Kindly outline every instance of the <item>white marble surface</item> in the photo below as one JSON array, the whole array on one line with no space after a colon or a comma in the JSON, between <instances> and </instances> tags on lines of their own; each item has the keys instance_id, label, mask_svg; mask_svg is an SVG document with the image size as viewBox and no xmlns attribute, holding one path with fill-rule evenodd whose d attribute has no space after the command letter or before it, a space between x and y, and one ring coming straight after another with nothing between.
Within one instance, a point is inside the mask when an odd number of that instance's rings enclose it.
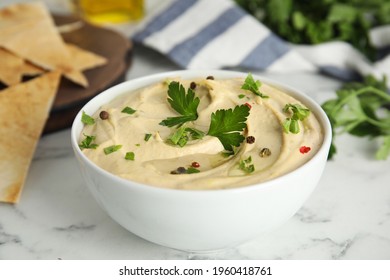
<instances>
[{"instance_id":1,"label":"white marble surface","mask_svg":"<svg viewBox=\"0 0 390 280\"><path fill-rule=\"evenodd\" d=\"M335 160L328 163L318 187L297 214L290 220L279 228L240 246L209 254L197 254L178 251L153 244L142 239L127 231L113 221L101 210L88 191L81 177L70 143L70 129L44 136L39 143L20 202L18 205L0 204L0 259L195 259L390 259L390 161L377 161L372 158L372 152L377 144L373 141L346 136L338 137L337 142L339 152ZM333 95L334 89L339 85L337 81L318 75L297 73L292 75L265 74L270 77L302 89L320 103ZM127 79L178 68L165 58L149 50L135 48L133 67L128 71Z\"/></svg>"},{"instance_id":2,"label":"white marble surface","mask_svg":"<svg viewBox=\"0 0 390 280\"><path fill-rule=\"evenodd\" d=\"M130 233L114 222L101 210L88 191L81 177L70 143L70 129L44 136L39 142L20 203L16 205L0 204L0 259L198 259L390 259L390 161L375 161L372 156L377 142L345 136L339 137L336 142L339 150L335 160L328 162L322 178L317 188L297 214L286 223L274 231L264 234L249 242L236 247L213 253L198 254L179 251L152 244ZM318 75L301 73L289 74L263 74L269 77L284 82L303 90L320 103L334 95L334 91L339 85L338 81ZM134 63L127 75L127 79L169 70L176 70L177 66L155 52L137 47L134 54Z\"/></svg>"}]
</instances>

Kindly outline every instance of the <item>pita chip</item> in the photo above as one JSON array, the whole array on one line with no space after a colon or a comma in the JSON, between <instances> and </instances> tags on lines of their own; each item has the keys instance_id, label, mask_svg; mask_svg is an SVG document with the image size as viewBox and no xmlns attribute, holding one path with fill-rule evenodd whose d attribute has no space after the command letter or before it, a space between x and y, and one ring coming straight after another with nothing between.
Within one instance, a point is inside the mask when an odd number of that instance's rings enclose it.
<instances>
[{"instance_id":1,"label":"pita chip","mask_svg":"<svg viewBox=\"0 0 390 280\"><path fill-rule=\"evenodd\" d=\"M72 63L75 69L82 71L94 68L103 65L107 63L107 59L101 56L96 54L89 51L87 51L75 45L71 44L66 44L66 46L72 58Z\"/></svg>"},{"instance_id":2,"label":"pita chip","mask_svg":"<svg viewBox=\"0 0 390 280\"><path fill-rule=\"evenodd\" d=\"M78 70L73 67L71 63L72 59L61 36L58 31L48 11L42 2L35 2L33 3L21 3L8 6L0 10L0 46L7 50L39 67L49 70L58 69L70 80L82 86L86 87L88 84L86 77Z\"/></svg>"},{"instance_id":3,"label":"pita chip","mask_svg":"<svg viewBox=\"0 0 390 280\"><path fill-rule=\"evenodd\" d=\"M21 58L1 48L0 49L0 81L7 86L15 85L21 82L23 76L35 76L41 74L45 72L42 68L37 67Z\"/></svg>"},{"instance_id":4,"label":"pita chip","mask_svg":"<svg viewBox=\"0 0 390 280\"><path fill-rule=\"evenodd\" d=\"M26 61L25 61L21 68L21 72L22 76L35 76L41 74L45 72L43 69L36 66Z\"/></svg>"},{"instance_id":5,"label":"pita chip","mask_svg":"<svg viewBox=\"0 0 390 280\"><path fill-rule=\"evenodd\" d=\"M0 82L8 86L16 84L20 82L22 78L22 76L21 71L24 64L24 60L1 48L0 49Z\"/></svg>"},{"instance_id":6,"label":"pita chip","mask_svg":"<svg viewBox=\"0 0 390 280\"><path fill-rule=\"evenodd\" d=\"M61 73L58 71L54 71L24 83L19 84L10 87L0 92L0 194L0 201L5 202L14 203L18 202L22 191L35 150L37 144L49 114L50 109L59 85Z\"/></svg>"}]
</instances>

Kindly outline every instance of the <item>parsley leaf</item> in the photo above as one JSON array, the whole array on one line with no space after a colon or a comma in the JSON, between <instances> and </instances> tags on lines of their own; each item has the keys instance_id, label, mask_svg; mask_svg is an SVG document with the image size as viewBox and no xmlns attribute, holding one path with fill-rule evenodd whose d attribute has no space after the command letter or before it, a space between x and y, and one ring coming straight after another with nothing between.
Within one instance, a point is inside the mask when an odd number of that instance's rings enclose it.
<instances>
[{"instance_id":1,"label":"parsley leaf","mask_svg":"<svg viewBox=\"0 0 390 280\"><path fill-rule=\"evenodd\" d=\"M224 147L227 151L233 151L233 147L237 147L244 141L245 137L239 133L247 127L245 123L249 114L250 108L245 105L241 105L236 107L233 109L224 109L218 110L211 114L211 121L209 130L207 134L213 136L217 137L221 142Z\"/></svg>"},{"instance_id":2,"label":"parsley leaf","mask_svg":"<svg viewBox=\"0 0 390 280\"><path fill-rule=\"evenodd\" d=\"M160 122L160 125L171 127L177 125L181 125L189 121L193 121L197 119L198 115L197 110L200 100L198 97L195 97L195 92L189 87L186 95L185 88L178 82L174 81L169 83L168 90L168 94L169 98L167 99L173 109L181 115L177 117L169 117Z\"/></svg>"},{"instance_id":3,"label":"parsley leaf","mask_svg":"<svg viewBox=\"0 0 390 280\"><path fill-rule=\"evenodd\" d=\"M121 145L114 145L104 148L104 153L107 155L117 151L123 146Z\"/></svg>"},{"instance_id":4,"label":"parsley leaf","mask_svg":"<svg viewBox=\"0 0 390 280\"><path fill-rule=\"evenodd\" d=\"M248 158L244 160L240 160L239 164L239 168L247 174L253 173L255 170L255 168L253 164L250 163L252 163L252 159L250 155Z\"/></svg>"},{"instance_id":5,"label":"parsley leaf","mask_svg":"<svg viewBox=\"0 0 390 280\"><path fill-rule=\"evenodd\" d=\"M95 122L95 120L90 116L83 111L82 113L82 117L81 119L82 123L84 123L86 125L93 125Z\"/></svg>"},{"instance_id":6,"label":"parsley leaf","mask_svg":"<svg viewBox=\"0 0 390 280\"><path fill-rule=\"evenodd\" d=\"M262 85L260 81L258 80L255 81L251 73L249 73L246 78L243 85L242 85L241 89L248 90L255 94L255 95L259 96L263 98L268 98L268 96L261 93L259 89L261 85Z\"/></svg>"},{"instance_id":7,"label":"parsley leaf","mask_svg":"<svg viewBox=\"0 0 390 280\"><path fill-rule=\"evenodd\" d=\"M178 130L173 133L169 138L169 141L173 143L175 145L182 147L186 145L188 141L192 140L201 139L203 138L205 134L204 132L194 128L187 127L181 126Z\"/></svg>"},{"instance_id":8,"label":"parsley leaf","mask_svg":"<svg viewBox=\"0 0 390 280\"><path fill-rule=\"evenodd\" d=\"M328 158L331 159L337 151L334 141L337 132L341 133L345 132L355 136L362 137L366 136L372 138L383 138L381 146L376 153L376 158L382 160L387 158L390 154L390 112L387 107L390 105L390 96L386 91L386 77L381 82L368 75L362 83L355 82L346 84L340 89L336 91L337 98L326 101L322 107L327 114L331 123L333 131L333 141Z\"/></svg>"},{"instance_id":9,"label":"parsley leaf","mask_svg":"<svg viewBox=\"0 0 390 280\"><path fill-rule=\"evenodd\" d=\"M120 112L125 113L130 114L130 115L135 113L137 111L132 108L127 106Z\"/></svg>"},{"instance_id":10,"label":"parsley leaf","mask_svg":"<svg viewBox=\"0 0 390 280\"><path fill-rule=\"evenodd\" d=\"M96 138L96 136L92 136L84 134L85 138L79 145L79 146L81 150L86 149L95 149L99 146L97 144L93 143L92 143Z\"/></svg>"},{"instance_id":11,"label":"parsley leaf","mask_svg":"<svg viewBox=\"0 0 390 280\"><path fill-rule=\"evenodd\" d=\"M292 116L286 119L283 123L283 128L286 134L290 132L294 134L296 134L300 132L299 124L298 121L302 121L310 115L310 110L298 104L286 104L284 108L283 107L283 112L287 113L290 109L292 112Z\"/></svg>"}]
</instances>

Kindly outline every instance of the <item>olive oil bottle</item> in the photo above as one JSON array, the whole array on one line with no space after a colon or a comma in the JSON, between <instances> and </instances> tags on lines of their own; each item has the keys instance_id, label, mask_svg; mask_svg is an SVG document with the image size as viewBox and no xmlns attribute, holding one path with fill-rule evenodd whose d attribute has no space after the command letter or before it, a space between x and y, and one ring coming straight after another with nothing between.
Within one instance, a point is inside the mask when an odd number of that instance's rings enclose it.
<instances>
[{"instance_id":1,"label":"olive oil bottle","mask_svg":"<svg viewBox=\"0 0 390 280\"><path fill-rule=\"evenodd\" d=\"M122 23L134 21L138 20L142 18L144 14L144 0L73 0L75 9L78 14L82 17L88 21L99 24L112 23Z\"/></svg>"}]
</instances>

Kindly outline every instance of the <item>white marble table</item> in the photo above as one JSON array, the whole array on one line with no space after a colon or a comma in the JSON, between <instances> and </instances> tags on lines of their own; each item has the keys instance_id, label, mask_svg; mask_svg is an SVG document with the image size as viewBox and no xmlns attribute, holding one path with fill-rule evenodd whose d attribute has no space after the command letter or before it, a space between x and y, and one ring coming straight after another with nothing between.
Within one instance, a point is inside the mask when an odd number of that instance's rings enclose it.
<instances>
[{"instance_id":1,"label":"white marble table","mask_svg":"<svg viewBox=\"0 0 390 280\"><path fill-rule=\"evenodd\" d=\"M127 231L113 221L101 210L88 191L81 177L70 143L70 129L44 136L39 143L20 203L16 205L0 204L0 259L197 259L390 259L390 161L377 161L371 158L377 142L345 136L339 137L337 141L339 152L334 161L329 162L317 188L297 214L281 227L240 246L210 254L198 254L178 251L153 244L138 237ZM320 103L333 96L335 88L340 84L336 81L319 75L297 73L295 74L263 74L269 77L288 83L305 91ZM136 47L133 66L128 72L127 79L158 72L178 69L171 62L153 51Z\"/></svg>"}]
</instances>

